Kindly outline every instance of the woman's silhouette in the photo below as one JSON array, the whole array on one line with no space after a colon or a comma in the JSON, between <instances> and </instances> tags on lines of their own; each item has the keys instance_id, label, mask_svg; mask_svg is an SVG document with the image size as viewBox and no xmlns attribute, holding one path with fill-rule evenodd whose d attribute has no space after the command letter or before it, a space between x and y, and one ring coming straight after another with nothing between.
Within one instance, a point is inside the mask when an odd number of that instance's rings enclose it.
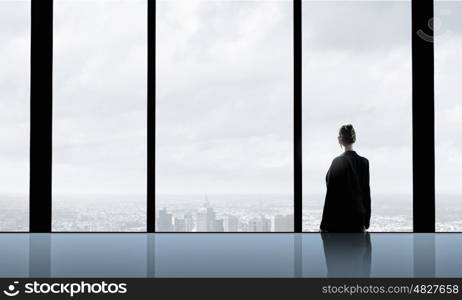
<instances>
[{"instance_id":1,"label":"woman's silhouette","mask_svg":"<svg viewBox=\"0 0 462 300\"><path fill-rule=\"evenodd\" d=\"M363 232L369 228L371 211L371 202L369 180L369 163L367 159L358 155L352 147L356 140L356 135L353 126L350 124L341 126L339 131L338 142L346 151L342 154L334 159L327 173L326 180L327 189L322 219L320 227L321 231L326 232Z\"/></svg>"}]
</instances>

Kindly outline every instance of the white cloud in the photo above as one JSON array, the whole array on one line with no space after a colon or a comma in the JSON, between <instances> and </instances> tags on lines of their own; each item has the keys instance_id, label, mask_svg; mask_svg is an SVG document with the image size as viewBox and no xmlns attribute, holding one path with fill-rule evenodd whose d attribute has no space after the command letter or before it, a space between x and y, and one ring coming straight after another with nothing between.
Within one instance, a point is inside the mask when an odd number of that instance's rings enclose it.
<instances>
[{"instance_id":1,"label":"white cloud","mask_svg":"<svg viewBox=\"0 0 462 300\"><path fill-rule=\"evenodd\" d=\"M292 170L292 101L292 42L291 3L278 1L272 2L262 1L250 2L228 1L187 1L186 10L181 1L168 1L158 3L157 44L157 192L162 193L202 193L206 192L225 193L280 193L291 194L293 189Z\"/></svg>"},{"instance_id":2,"label":"white cloud","mask_svg":"<svg viewBox=\"0 0 462 300\"><path fill-rule=\"evenodd\" d=\"M0 102L0 162L1 166L0 177L2 184L0 191L1 195L19 195L23 204L28 203L29 177L29 85L30 72L29 70L30 54L30 1L1 1L0 6Z\"/></svg>"},{"instance_id":3,"label":"white cloud","mask_svg":"<svg viewBox=\"0 0 462 300\"><path fill-rule=\"evenodd\" d=\"M62 195L70 196L79 193L124 193L143 194L146 190L147 64L147 1L106 1L96 0L94 1L56 1L54 9L54 74L53 191L56 196L53 201L60 201Z\"/></svg>"}]
</instances>

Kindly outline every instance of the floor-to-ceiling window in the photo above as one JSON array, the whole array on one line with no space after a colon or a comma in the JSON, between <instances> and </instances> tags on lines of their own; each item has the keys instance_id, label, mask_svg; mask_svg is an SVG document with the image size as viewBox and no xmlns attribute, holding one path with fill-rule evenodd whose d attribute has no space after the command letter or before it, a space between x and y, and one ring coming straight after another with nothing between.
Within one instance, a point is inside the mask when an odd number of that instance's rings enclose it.
<instances>
[{"instance_id":1,"label":"floor-to-ceiling window","mask_svg":"<svg viewBox=\"0 0 462 300\"><path fill-rule=\"evenodd\" d=\"M462 92L460 88L460 80L462 76L462 3L454 1L436 1L434 8L435 17L432 25L435 37L435 142L436 208L436 231L462 231L462 187L461 183L462 175ZM428 32L432 28L425 28Z\"/></svg>"},{"instance_id":2,"label":"floor-to-ceiling window","mask_svg":"<svg viewBox=\"0 0 462 300\"><path fill-rule=\"evenodd\" d=\"M293 62L292 1L255 1L157 0L156 112L156 183L156 203L157 231L293 231ZM146 92L147 45L146 0L55 0L54 33L53 231L146 231ZM370 160L372 207L371 231L412 231L411 82L411 1L303 1L303 153L304 231L318 231L325 194L325 176L332 159L342 152L336 140L340 125L352 123L357 131L356 151ZM3 112L1 158L4 167L0 230L27 230L28 194L30 1L0 1L0 26L8 29L1 32L0 104ZM436 207L438 231L461 231L462 225L457 200L461 192L458 186L458 111L457 90L459 25L456 18L462 4L456 2L436 1L434 19L424 31L435 29L436 81Z\"/></svg>"},{"instance_id":3,"label":"floor-to-ceiling window","mask_svg":"<svg viewBox=\"0 0 462 300\"><path fill-rule=\"evenodd\" d=\"M199 0L173 1L157 1L156 64L156 225L157 231L193 231L197 232L216 231L234 232L241 231L293 231L293 22L292 1L213 1Z\"/></svg>"},{"instance_id":4,"label":"floor-to-ceiling window","mask_svg":"<svg viewBox=\"0 0 462 300\"><path fill-rule=\"evenodd\" d=\"M146 231L146 141L147 97L147 0L96 0L88 1L66 0L55 0L54 11L53 136L53 231Z\"/></svg>"},{"instance_id":5,"label":"floor-to-ceiling window","mask_svg":"<svg viewBox=\"0 0 462 300\"><path fill-rule=\"evenodd\" d=\"M341 125L352 123L356 131L357 141L353 147L357 153L368 158L370 166L370 182L372 201L372 213L370 231L412 231L412 121L411 62L411 1L303 1L303 194L303 231L319 231L326 189L325 177L332 160L343 152L336 139Z\"/></svg>"},{"instance_id":6,"label":"floor-to-ceiling window","mask_svg":"<svg viewBox=\"0 0 462 300\"><path fill-rule=\"evenodd\" d=\"M30 1L24 0L12 0L8 1L0 1L0 141L0 179L1 183L0 192L0 231L27 231L29 226L29 197L29 135L30 67Z\"/></svg>"}]
</instances>

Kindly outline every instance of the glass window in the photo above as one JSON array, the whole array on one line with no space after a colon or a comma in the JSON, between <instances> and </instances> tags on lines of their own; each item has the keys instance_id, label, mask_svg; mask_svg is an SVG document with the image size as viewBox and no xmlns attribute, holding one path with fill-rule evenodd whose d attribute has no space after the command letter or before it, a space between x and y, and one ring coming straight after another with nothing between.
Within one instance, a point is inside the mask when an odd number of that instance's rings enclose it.
<instances>
[{"instance_id":1,"label":"glass window","mask_svg":"<svg viewBox=\"0 0 462 300\"><path fill-rule=\"evenodd\" d=\"M460 88L460 79L462 75L462 58L461 54L462 48L462 2L436 1L434 11L435 16L433 26L435 38L435 150L436 162L435 166L436 178L436 230L441 232L462 231L462 205L460 201L462 194L461 180L462 176L462 92Z\"/></svg>"},{"instance_id":2,"label":"glass window","mask_svg":"<svg viewBox=\"0 0 462 300\"><path fill-rule=\"evenodd\" d=\"M157 1L156 115L156 206L158 231L223 231L227 232L246 231L293 231L293 32L292 1L173 1Z\"/></svg>"},{"instance_id":3,"label":"glass window","mask_svg":"<svg viewBox=\"0 0 462 300\"><path fill-rule=\"evenodd\" d=\"M1 183L0 194L0 231L28 231L29 225L29 175L30 103L30 5L30 1L8 0L0 0L0 115L0 166L0 179Z\"/></svg>"},{"instance_id":4,"label":"glass window","mask_svg":"<svg viewBox=\"0 0 462 300\"><path fill-rule=\"evenodd\" d=\"M146 153L147 95L147 1L121 0L117 1L97 0L87 1L55 0L54 13L54 84L53 155L53 231L146 231Z\"/></svg>"},{"instance_id":5,"label":"glass window","mask_svg":"<svg viewBox=\"0 0 462 300\"><path fill-rule=\"evenodd\" d=\"M369 160L372 216L369 231L412 231L412 136L411 49L411 1L303 1L303 188L304 198L303 230L308 231L319 231L326 191L326 174L334 158L343 152L338 143L337 138L341 125L352 123L356 131L357 142L353 145L355 151Z\"/></svg>"}]
</instances>

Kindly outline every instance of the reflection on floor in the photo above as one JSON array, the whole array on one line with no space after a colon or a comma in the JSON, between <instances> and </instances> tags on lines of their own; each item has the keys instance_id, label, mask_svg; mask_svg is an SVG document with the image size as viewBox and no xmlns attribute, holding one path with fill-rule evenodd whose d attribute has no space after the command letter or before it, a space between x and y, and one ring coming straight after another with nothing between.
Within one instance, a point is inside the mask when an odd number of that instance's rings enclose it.
<instances>
[{"instance_id":1,"label":"reflection on floor","mask_svg":"<svg viewBox=\"0 0 462 300\"><path fill-rule=\"evenodd\" d=\"M212 234L170 234L166 233L150 234L99 234L58 233L54 234L0 234L0 277L327 277L462 277L462 234L414 234L410 233L328 234L311 233L303 234Z\"/></svg>"}]
</instances>

